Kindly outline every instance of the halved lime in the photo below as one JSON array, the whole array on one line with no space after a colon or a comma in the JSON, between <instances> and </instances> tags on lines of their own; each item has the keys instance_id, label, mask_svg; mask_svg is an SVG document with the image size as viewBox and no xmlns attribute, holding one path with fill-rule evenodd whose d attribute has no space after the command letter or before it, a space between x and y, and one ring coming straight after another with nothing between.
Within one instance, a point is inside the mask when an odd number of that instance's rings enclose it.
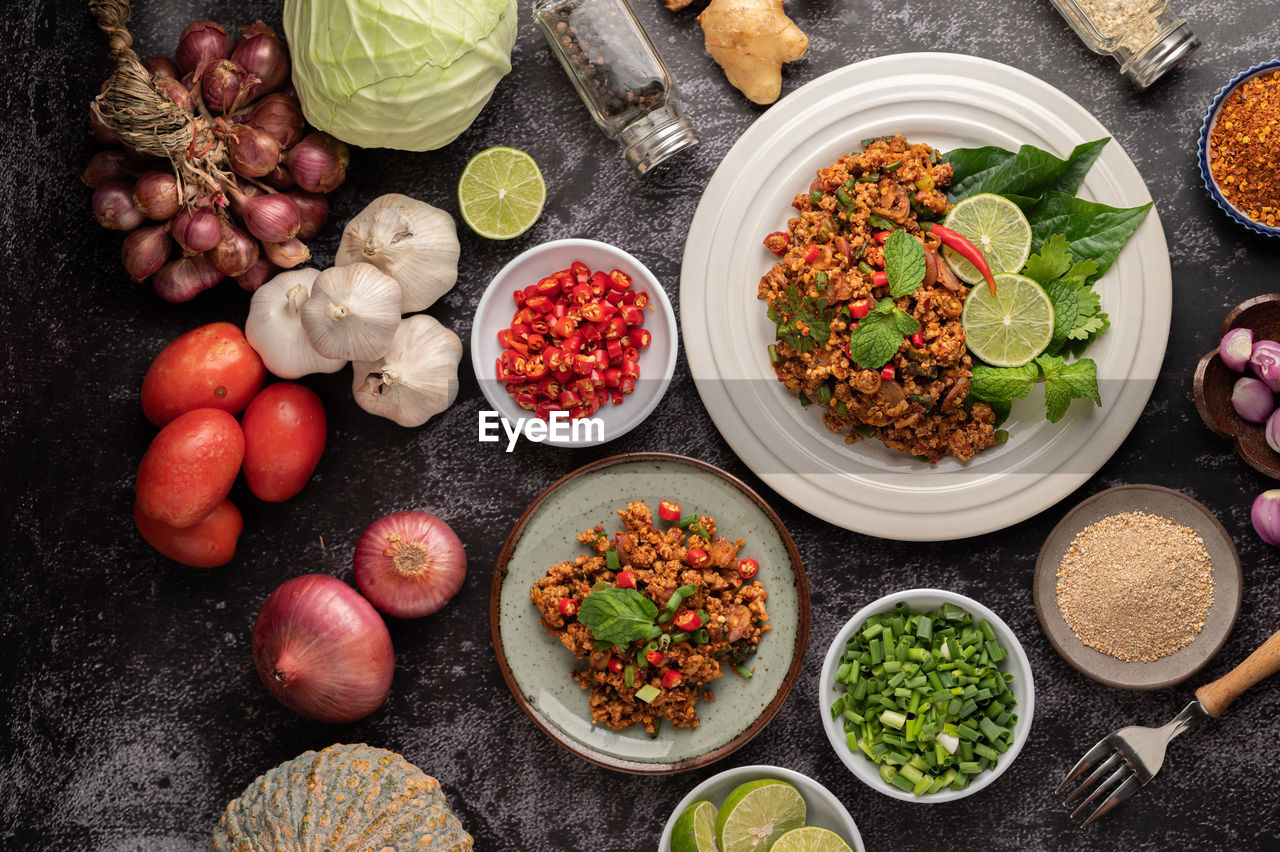
<instances>
[{"instance_id":1,"label":"halved lime","mask_svg":"<svg viewBox=\"0 0 1280 852\"><path fill-rule=\"evenodd\" d=\"M677 819L671 835L671 852L717 852L716 839L716 822L718 814L716 807L708 801L699 801L688 807Z\"/></svg>"},{"instance_id":2,"label":"halved lime","mask_svg":"<svg viewBox=\"0 0 1280 852\"><path fill-rule=\"evenodd\" d=\"M774 779L759 779L741 785L731 792L720 809L716 825L716 833L721 852L767 852L779 836L793 829L803 826L806 818L806 805L800 793L790 784Z\"/></svg>"},{"instance_id":3,"label":"halved lime","mask_svg":"<svg viewBox=\"0 0 1280 852\"><path fill-rule=\"evenodd\" d=\"M826 828L807 826L790 831L778 838L772 848L772 852L852 852L851 847L836 833Z\"/></svg>"},{"instance_id":4,"label":"halved lime","mask_svg":"<svg viewBox=\"0 0 1280 852\"><path fill-rule=\"evenodd\" d=\"M458 199L463 220L478 235L491 239L502 240L515 238L533 226L540 216L546 197L546 186L536 162L525 152L509 147L491 147L474 155L464 169L458 184Z\"/></svg>"},{"instance_id":5,"label":"halved lime","mask_svg":"<svg viewBox=\"0 0 1280 852\"><path fill-rule=\"evenodd\" d=\"M982 252L992 273L1021 271L1029 256L1031 245L1031 228L1026 217L1018 206L1004 197L988 193L970 197L956 204L947 215L942 224L973 242ZM943 255L957 276L967 283L974 284L984 279L976 267L949 248L943 248Z\"/></svg>"},{"instance_id":6,"label":"halved lime","mask_svg":"<svg viewBox=\"0 0 1280 852\"><path fill-rule=\"evenodd\" d=\"M1052 339L1054 323L1053 304L1036 281L1011 272L994 275L997 289L995 295L985 286L974 286L966 300L961 318L966 337L965 342L971 352L987 364L1006 367L1028 363L1047 348Z\"/></svg>"}]
</instances>

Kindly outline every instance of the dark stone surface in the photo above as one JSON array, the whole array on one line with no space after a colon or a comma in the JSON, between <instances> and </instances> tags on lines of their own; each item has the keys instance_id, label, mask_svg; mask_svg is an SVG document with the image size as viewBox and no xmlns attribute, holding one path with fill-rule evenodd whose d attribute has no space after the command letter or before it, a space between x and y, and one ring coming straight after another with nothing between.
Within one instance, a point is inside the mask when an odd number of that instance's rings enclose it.
<instances>
[{"instance_id":1,"label":"dark stone surface","mask_svg":"<svg viewBox=\"0 0 1280 852\"><path fill-rule=\"evenodd\" d=\"M1193 143L1205 105L1229 76L1276 53L1280 27L1272 0L1196 1L1181 7L1205 44L1187 65L1146 95L1132 92L1110 60L1088 54L1046 2L790 2L790 11L812 39L811 55L786 73L786 90L852 61L902 50L948 50L982 55L1019 67L1062 89L1098 116L1135 160L1160 208L1174 261L1174 323L1163 373L1141 421L1111 461L1081 491L1041 515L999 533L955 543L904 544L857 536L808 517L762 486L718 436L681 361L667 397L642 428L604 447L576 452L523 444L511 455L474 439L481 398L467 363L458 404L424 428L407 431L355 408L344 375L307 379L327 402L330 444L313 481L296 500L268 507L235 488L247 524L234 563L203 572L166 563L137 537L130 519L134 471L154 431L140 414L137 389L151 357L179 332L216 319L243 322L248 298L228 283L186 305L170 306L128 280L118 264L120 235L96 227L78 176L94 147L83 126L86 104L109 69L102 41L80 2L38 0L12 5L0 29L12 59L3 71L0 223L4 372L2 381L4 596L0 714L6 722L0 801L0 844L6 848L170 850L200 849L224 804L260 773L308 748L361 740L402 751L441 781L480 849L651 849L671 808L693 784L729 765L773 762L825 782L853 812L869 849L1275 849L1280 845L1275 743L1280 680L1262 684L1215 721L1177 741L1159 781L1096 830L1073 829L1050 793L1059 776L1101 735L1125 723L1161 724L1186 702L1195 683L1154 693L1124 693L1089 682L1055 655L1039 629L1031 603L1031 568L1047 530L1081 497L1117 483L1150 482L1180 489L1214 509L1240 547L1247 589L1237 628L1204 679L1226 672L1280 625L1278 558L1248 527L1248 502L1270 484L1200 425L1190 399L1191 370L1231 305L1276 287L1280 244L1253 237L1220 216L1198 183ZM535 494L565 471L609 453L654 449L686 453L722 466L760 489L787 521L809 566L814 608L808 666L782 713L756 740L716 767L677 777L633 778L592 767L553 745L517 708L498 673L489 638L487 601L492 565L511 523ZM333 195L333 222L312 245L319 260L331 259L342 221L383 191L407 192L456 212L453 187L467 157L489 144L515 145L534 154L549 180L547 209L536 229L510 245L464 236L460 283L432 312L466 340L472 311L489 277L516 252L550 238L584 234L627 247L648 263L675 298L684 235L702 188L721 157L761 110L745 103L704 53L694 12L668 13L654 0L635 2L691 104L703 144L669 170L640 182L593 126L530 21L525 1L513 71L470 132L439 153L356 152L347 184ZM844 770L823 739L813 693L825 645L852 612L881 593L916 585L953 589L977 597L1006 618L1029 651L1036 675L1037 711L1029 747L997 786L961 804L911 807L869 791ZM271 700L254 674L249 647L252 619L269 590L291 576L317 570L349 579L353 543L366 524L388 511L427 508L450 520L468 546L470 571L464 591L436 618L390 625L398 656L396 678L386 707L359 724L331 727L302 721ZM190 19L278 22L279 2L136 2L136 31L142 55L169 51Z\"/></svg>"}]
</instances>

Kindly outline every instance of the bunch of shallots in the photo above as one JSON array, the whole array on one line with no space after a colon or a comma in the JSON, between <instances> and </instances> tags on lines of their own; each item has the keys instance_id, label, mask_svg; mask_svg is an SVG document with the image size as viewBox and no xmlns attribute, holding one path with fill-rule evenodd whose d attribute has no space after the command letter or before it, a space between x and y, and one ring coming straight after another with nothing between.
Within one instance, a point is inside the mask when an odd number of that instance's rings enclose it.
<instances>
[{"instance_id":1,"label":"bunch of shallots","mask_svg":"<svg viewBox=\"0 0 1280 852\"><path fill-rule=\"evenodd\" d=\"M127 0L94 0L100 26L108 33L117 67L93 103L90 117L93 136L107 148L92 157L82 179L93 190L92 211L104 227L128 232L121 252L126 270L137 282L149 279L159 295L170 302L183 302L231 276L246 290L254 291L281 269L296 267L311 256L303 240L314 237L327 219L329 208L325 195L343 182L349 158L346 146L323 132L306 132L297 97L289 81L289 60L286 48L271 28L259 20L234 38L218 23L198 20L183 31L173 60L162 55L139 61L123 23L128 7Z\"/></svg>"}]
</instances>

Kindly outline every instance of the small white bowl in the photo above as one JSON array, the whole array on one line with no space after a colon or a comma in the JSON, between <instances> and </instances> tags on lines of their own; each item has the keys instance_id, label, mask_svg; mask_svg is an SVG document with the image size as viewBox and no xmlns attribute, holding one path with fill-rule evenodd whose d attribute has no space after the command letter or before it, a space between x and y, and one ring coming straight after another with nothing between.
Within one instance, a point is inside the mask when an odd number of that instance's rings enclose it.
<instances>
[{"instance_id":1,"label":"small white bowl","mask_svg":"<svg viewBox=\"0 0 1280 852\"><path fill-rule=\"evenodd\" d=\"M671 852L671 833L680 814L696 801L707 800L719 807L730 793L741 784L754 780L767 778L781 780L792 784L800 793L807 806L806 825L827 828L837 833L857 852L866 851L854 821L842 803L820 783L795 771L772 765L750 765L727 770L712 776L689 792L675 808L664 827L658 852Z\"/></svg>"},{"instance_id":2,"label":"small white bowl","mask_svg":"<svg viewBox=\"0 0 1280 852\"><path fill-rule=\"evenodd\" d=\"M470 346L472 361L482 392L492 408L513 425L521 418L532 419L535 413L521 409L495 376L495 364L503 349L496 335L510 324L517 309L512 293L567 267L575 260L583 262L594 271L618 269L633 278L632 289L648 292L650 299L643 327L651 333L651 345L639 352L640 377L633 392L619 405L605 404L594 414L603 424L603 437L550 439L544 442L561 447L586 447L608 442L635 428L653 411L667 390L676 365L678 329L673 308L660 282L639 260L619 248L590 239L560 239L535 246L510 261L493 279L478 303L472 327Z\"/></svg>"},{"instance_id":3,"label":"small white bowl","mask_svg":"<svg viewBox=\"0 0 1280 852\"><path fill-rule=\"evenodd\" d=\"M1028 738L1032 723L1034 708L1034 688L1031 668L1024 649L1006 623L986 607L963 595L937 589L911 589L884 596L863 608L848 621L833 640L826 654L819 681L818 704L827 738L839 758L858 779L879 792L903 801L926 803L950 802L974 794L990 785L1012 765ZM1007 752L1001 755L996 768L977 775L963 791L948 788L930 795L917 796L886 782L880 777L878 766L859 751L850 751L841 719L831 719L830 707L840 694L834 689L835 673L848 642L870 616L892 611L899 602L905 602L910 609L917 612L936 610L945 602L961 607L977 621L988 620L1007 655L1000 668L1015 675L1011 687L1017 701L1013 741Z\"/></svg>"}]
</instances>

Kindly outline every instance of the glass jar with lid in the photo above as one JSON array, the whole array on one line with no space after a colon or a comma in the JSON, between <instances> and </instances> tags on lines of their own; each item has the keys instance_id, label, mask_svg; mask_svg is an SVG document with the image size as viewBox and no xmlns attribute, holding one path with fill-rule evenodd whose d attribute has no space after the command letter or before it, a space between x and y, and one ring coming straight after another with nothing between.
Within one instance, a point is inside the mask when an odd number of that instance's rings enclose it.
<instances>
[{"instance_id":1,"label":"glass jar with lid","mask_svg":"<svg viewBox=\"0 0 1280 852\"><path fill-rule=\"evenodd\" d=\"M1186 21L1169 8L1169 0L1050 0L1088 48L1098 53L1112 56L1120 65L1120 71L1140 88L1146 88L1198 47L1199 41Z\"/></svg>"},{"instance_id":2,"label":"glass jar with lid","mask_svg":"<svg viewBox=\"0 0 1280 852\"><path fill-rule=\"evenodd\" d=\"M678 152L698 143L688 116L681 110L669 72L626 0L539 0L533 7L534 18L592 116L603 132L623 146L625 158L642 174Z\"/></svg>"}]
</instances>

